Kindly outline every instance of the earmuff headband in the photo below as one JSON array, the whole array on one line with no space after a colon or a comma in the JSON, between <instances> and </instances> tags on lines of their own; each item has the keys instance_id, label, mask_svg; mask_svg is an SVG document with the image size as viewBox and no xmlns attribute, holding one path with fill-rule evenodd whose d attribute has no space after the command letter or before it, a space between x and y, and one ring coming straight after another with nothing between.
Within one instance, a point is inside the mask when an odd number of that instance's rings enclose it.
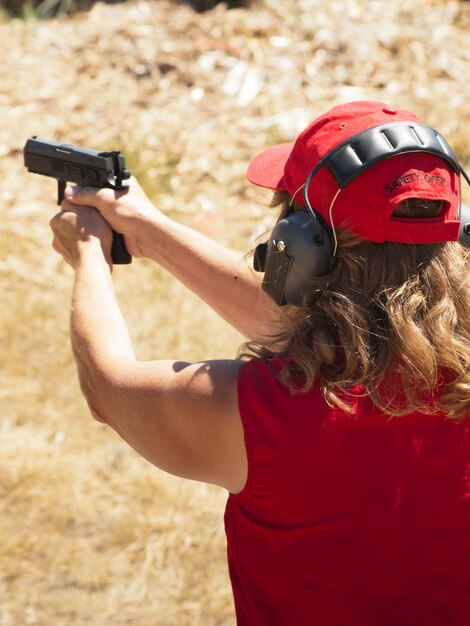
<instances>
[{"instance_id":1,"label":"earmuff headband","mask_svg":"<svg viewBox=\"0 0 470 626\"><path fill-rule=\"evenodd\" d=\"M372 127L349 138L337 146L320 160L313 169L306 181L305 188L309 185L314 175L323 167L327 167L338 185L342 189L368 168L381 161L396 155L408 152L427 152L443 158L448 162L457 173L462 173L470 185L470 180L459 164L455 154L445 138L432 128L423 124L407 122L395 122Z\"/></svg>"}]
</instances>

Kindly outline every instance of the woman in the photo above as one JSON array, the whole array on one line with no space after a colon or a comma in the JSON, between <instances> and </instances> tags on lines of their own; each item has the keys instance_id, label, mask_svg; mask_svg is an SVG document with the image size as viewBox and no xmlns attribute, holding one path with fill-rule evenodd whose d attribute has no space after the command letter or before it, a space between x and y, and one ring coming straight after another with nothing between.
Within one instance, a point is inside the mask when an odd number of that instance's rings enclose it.
<instances>
[{"instance_id":1,"label":"woman","mask_svg":"<svg viewBox=\"0 0 470 626\"><path fill-rule=\"evenodd\" d=\"M71 333L82 389L95 418L110 425L143 456L168 473L220 485L230 491L225 518L230 572L239 626L470 624L470 406L470 302L465 251L458 242L460 193L458 167L445 142L441 145L414 114L372 101L337 106L316 120L291 144L273 147L252 160L247 176L254 183L274 190L283 207L280 221L269 238L262 289L257 275L240 264L238 255L176 224L156 212L134 180L128 193L86 189L67 190L61 213L52 220L55 247L75 269ZM189 364L173 361L137 362L129 335L115 299L110 274L111 232L106 222L124 235L130 253L159 261L252 340L241 352L258 358Z\"/></svg>"}]
</instances>

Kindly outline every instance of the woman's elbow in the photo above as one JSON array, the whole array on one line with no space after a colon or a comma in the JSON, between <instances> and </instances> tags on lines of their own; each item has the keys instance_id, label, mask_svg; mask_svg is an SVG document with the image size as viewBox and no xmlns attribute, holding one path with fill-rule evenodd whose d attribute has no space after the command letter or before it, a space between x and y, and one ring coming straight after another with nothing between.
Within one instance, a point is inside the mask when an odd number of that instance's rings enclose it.
<instances>
[{"instance_id":1,"label":"woman's elbow","mask_svg":"<svg viewBox=\"0 0 470 626\"><path fill-rule=\"evenodd\" d=\"M87 376L84 376L82 372L79 376L80 389L85 399L92 417L98 422L110 425L110 419L109 402L108 398L110 392L105 389L108 385L103 381L98 381Z\"/></svg>"}]
</instances>

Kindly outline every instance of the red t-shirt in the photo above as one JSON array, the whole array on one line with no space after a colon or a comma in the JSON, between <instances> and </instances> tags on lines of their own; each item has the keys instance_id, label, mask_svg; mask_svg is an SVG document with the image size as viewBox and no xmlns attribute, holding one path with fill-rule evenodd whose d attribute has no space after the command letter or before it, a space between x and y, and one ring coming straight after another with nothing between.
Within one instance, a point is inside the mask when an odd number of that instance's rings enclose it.
<instances>
[{"instance_id":1,"label":"red t-shirt","mask_svg":"<svg viewBox=\"0 0 470 626\"><path fill-rule=\"evenodd\" d=\"M271 362L252 360L241 368L239 378L239 406L244 429L249 468L247 485L241 494L229 496L225 517L229 562L238 626L470 626L470 423L457 424L440 416L412 415L392 419L376 410L367 398L358 397L353 417L328 406L316 385L308 394L292 395L276 377L284 363L277 359Z\"/></svg>"}]
</instances>

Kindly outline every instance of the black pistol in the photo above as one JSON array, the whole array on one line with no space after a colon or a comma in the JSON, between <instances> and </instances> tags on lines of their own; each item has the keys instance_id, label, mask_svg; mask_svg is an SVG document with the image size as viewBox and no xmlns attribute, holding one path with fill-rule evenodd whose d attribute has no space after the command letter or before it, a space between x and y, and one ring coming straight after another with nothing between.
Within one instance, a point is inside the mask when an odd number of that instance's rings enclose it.
<instances>
[{"instance_id":1,"label":"black pistol","mask_svg":"<svg viewBox=\"0 0 470 626\"><path fill-rule=\"evenodd\" d=\"M67 182L73 182L81 186L121 190L128 187L131 175L125 164L125 160L119 151L103 152L41 139L35 136L25 142L24 151L24 163L28 171L34 173L57 179L58 183L58 205L62 202ZM113 264L131 264L132 258L126 249L123 235L113 231L113 241L111 253Z\"/></svg>"}]
</instances>

